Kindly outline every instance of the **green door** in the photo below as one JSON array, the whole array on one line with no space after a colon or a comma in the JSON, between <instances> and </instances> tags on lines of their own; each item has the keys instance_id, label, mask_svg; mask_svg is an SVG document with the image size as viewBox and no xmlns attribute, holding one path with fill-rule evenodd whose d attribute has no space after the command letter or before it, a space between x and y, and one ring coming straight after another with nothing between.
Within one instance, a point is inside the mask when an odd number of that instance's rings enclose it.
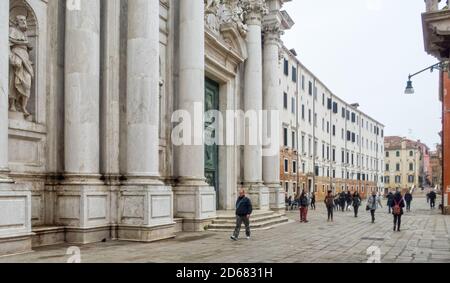
<instances>
[{"instance_id":1,"label":"green door","mask_svg":"<svg viewBox=\"0 0 450 283\"><path fill-rule=\"evenodd\" d=\"M215 143L211 145L205 145L205 176L209 185L215 188L217 197L218 197L218 157L218 145ZM216 82L206 79L205 86L205 111L215 110L219 110L219 86ZM212 124L215 123L215 118L207 115L205 115L205 135L207 139L215 138L218 133L216 127Z\"/></svg>"}]
</instances>

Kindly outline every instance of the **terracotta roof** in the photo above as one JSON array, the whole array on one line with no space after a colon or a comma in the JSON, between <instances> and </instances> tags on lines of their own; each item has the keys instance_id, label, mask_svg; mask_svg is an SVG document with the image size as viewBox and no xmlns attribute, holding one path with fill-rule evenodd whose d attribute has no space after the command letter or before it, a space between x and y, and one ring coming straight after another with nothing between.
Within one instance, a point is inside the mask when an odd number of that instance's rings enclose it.
<instances>
[{"instance_id":1,"label":"terracotta roof","mask_svg":"<svg viewBox=\"0 0 450 283\"><path fill-rule=\"evenodd\" d=\"M397 136L386 136L384 142L385 146L385 150L397 150L402 149L402 143L406 141L406 149L419 149L420 147L424 147L428 148L427 146L422 143L418 141L414 141L409 139Z\"/></svg>"}]
</instances>

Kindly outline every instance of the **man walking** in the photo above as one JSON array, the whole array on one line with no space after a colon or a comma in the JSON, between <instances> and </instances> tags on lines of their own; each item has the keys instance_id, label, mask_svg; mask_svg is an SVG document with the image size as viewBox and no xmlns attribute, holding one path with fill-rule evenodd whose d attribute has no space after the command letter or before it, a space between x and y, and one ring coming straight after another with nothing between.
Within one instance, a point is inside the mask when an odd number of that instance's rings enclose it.
<instances>
[{"instance_id":1,"label":"man walking","mask_svg":"<svg viewBox=\"0 0 450 283\"><path fill-rule=\"evenodd\" d=\"M435 192L433 191L432 190L429 194L429 198L430 204L431 209L434 209L435 207L435 201L437 196Z\"/></svg>"},{"instance_id":2,"label":"man walking","mask_svg":"<svg viewBox=\"0 0 450 283\"><path fill-rule=\"evenodd\" d=\"M328 220L326 221L331 222L329 221L333 222L333 218L334 202L335 198L332 194L332 191L328 191L327 196L326 196L324 201L326 206L328 215Z\"/></svg>"},{"instance_id":3,"label":"man walking","mask_svg":"<svg viewBox=\"0 0 450 283\"><path fill-rule=\"evenodd\" d=\"M234 233L231 237L232 240L237 241L239 237L240 231L243 222L245 224L247 240L250 240L251 233L250 228L250 217L252 213L252 204L249 198L246 197L244 188L239 191L239 198L237 199L236 208L236 227Z\"/></svg>"},{"instance_id":4,"label":"man walking","mask_svg":"<svg viewBox=\"0 0 450 283\"><path fill-rule=\"evenodd\" d=\"M354 215L356 219L358 216L358 211L362 201L360 196L358 192L356 191L353 196L352 198L353 202L352 202L354 209Z\"/></svg>"},{"instance_id":5,"label":"man walking","mask_svg":"<svg viewBox=\"0 0 450 283\"><path fill-rule=\"evenodd\" d=\"M404 198L406 202L406 208L407 212L410 212L411 210L411 203L413 199L413 197L411 193L412 192L407 192L404 197Z\"/></svg>"}]
</instances>

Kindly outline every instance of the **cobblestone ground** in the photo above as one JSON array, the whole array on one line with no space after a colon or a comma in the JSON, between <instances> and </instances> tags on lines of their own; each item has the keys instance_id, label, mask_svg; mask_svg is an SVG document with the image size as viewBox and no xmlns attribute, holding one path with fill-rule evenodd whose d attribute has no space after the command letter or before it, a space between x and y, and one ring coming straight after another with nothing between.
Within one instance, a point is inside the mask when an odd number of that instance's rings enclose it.
<instances>
[{"instance_id":1,"label":"cobblestone ground","mask_svg":"<svg viewBox=\"0 0 450 283\"><path fill-rule=\"evenodd\" d=\"M309 224L300 224L297 220L299 212L289 212L288 216L294 221L269 230L255 232L251 241L243 239L236 242L229 241L229 233L182 233L175 239L146 244L115 241L81 246L81 262L135 262L139 263L166 262L201 262L218 263L222 262L263 263L320 262L368 262L367 248L375 246L381 249L381 262L450 262L450 216L441 216L438 210L431 211L427 206L425 199L416 198L413 204L413 211L403 216L402 232L392 232L392 217L385 208L378 210L376 224L370 224L370 215L361 207L360 218L354 218L352 212L336 212L334 223L327 223L324 205L319 203L317 211L309 211ZM0 258L0 262L46 262L57 263L66 262L70 256L65 255L69 245L61 245L36 249L33 253Z\"/></svg>"}]
</instances>

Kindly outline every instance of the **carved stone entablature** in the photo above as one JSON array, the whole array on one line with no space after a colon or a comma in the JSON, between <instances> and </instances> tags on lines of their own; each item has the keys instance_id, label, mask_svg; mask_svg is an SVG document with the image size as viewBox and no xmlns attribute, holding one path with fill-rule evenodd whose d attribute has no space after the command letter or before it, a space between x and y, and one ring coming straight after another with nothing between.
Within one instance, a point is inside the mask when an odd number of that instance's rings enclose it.
<instances>
[{"instance_id":1,"label":"carved stone entablature","mask_svg":"<svg viewBox=\"0 0 450 283\"><path fill-rule=\"evenodd\" d=\"M246 58L246 53L245 39L247 32L247 27L244 23L244 11L241 6L241 0L205 0L205 24L206 32L210 39L215 38L217 44L227 46L227 48L237 54L241 58Z\"/></svg>"},{"instance_id":2,"label":"carved stone entablature","mask_svg":"<svg viewBox=\"0 0 450 283\"><path fill-rule=\"evenodd\" d=\"M272 41L281 45L281 37L284 33L283 29L282 31L281 23L277 22L273 22L269 23L265 23L263 26L264 40L265 42L270 41Z\"/></svg>"},{"instance_id":3,"label":"carved stone entablature","mask_svg":"<svg viewBox=\"0 0 450 283\"><path fill-rule=\"evenodd\" d=\"M241 0L244 13L246 24L260 25L263 17L269 13L269 10L267 4L264 0L244 0L246 1L242 1Z\"/></svg>"}]
</instances>

